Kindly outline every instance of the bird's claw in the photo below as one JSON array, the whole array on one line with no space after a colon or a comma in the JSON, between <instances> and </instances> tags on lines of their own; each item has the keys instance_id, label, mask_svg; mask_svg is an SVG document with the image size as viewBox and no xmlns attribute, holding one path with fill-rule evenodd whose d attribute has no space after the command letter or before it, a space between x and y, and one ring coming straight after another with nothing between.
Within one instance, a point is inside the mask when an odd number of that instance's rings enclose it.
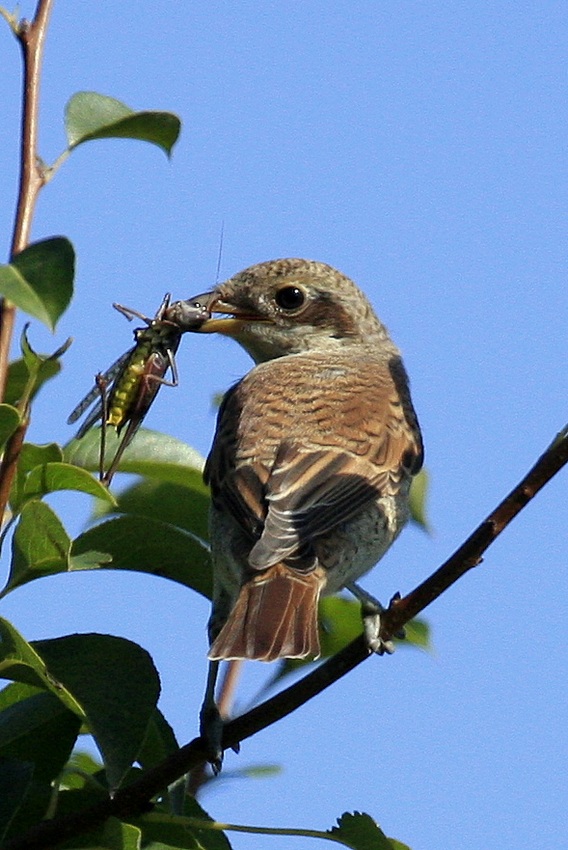
<instances>
[{"instance_id":1,"label":"bird's claw","mask_svg":"<svg viewBox=\"0 0 568 850\"><path fill-rule=\"evenodd\" d=\"M394 643L390 640L385 640L380 636L381 624L381 611L374 606L367 603L362 604L362 615L365 639L370 651L379 655L388 654L393 654L395 650Z\"/></svg>"},{"instance_id":2,"label":"bird's claw","mask_svg":"<svg viewBox=\"0 0 568 850\"><path fill-rule=\"evenodd\" d=\"M349 582L346 587L361 603L361 613L366 643L370 651L380 655L393 653L395 648L393 642L382 638L380 633L381 629L381 614L386 610L379 600L374 597L361 587L355 582ZM391 601L391 605L396 597L396 596Z\"/></svg>"}]
</instances>

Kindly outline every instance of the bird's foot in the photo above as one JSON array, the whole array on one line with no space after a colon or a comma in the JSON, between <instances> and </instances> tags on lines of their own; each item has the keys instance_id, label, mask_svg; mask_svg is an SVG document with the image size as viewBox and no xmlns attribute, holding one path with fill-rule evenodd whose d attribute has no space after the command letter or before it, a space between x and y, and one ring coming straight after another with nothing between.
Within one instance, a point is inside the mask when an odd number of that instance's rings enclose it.
<instances>
[{"instance_id":1,"label":"bird's foot","mask_svg":"<svg viewBox=\"0 0 568 850\"><path fill-rule=\"evenodd\" d=\"M395 650L394 643L390 640L385 640L380 636L381 624L381 613L385 610L382 605L378 608L374 605L367 602L362 602L362 614L364 633L367 645L371 651L379 655L388 654L393 654Z\"/></svg>"},{"instance_id":2,"label":"bird's foot","mask_svg":"<svg viewBox=\"0 0 568 850\"><path fill-rule=\"evenodd\" d=\"M215 702L211 702L203 704L200 714L200 735L204 742L207 760L211 765L213 772L216 776L221 772L223 760L222 735L223 735L223 721Z\"/></svg>"},{"instance_id":3,"label":"bird's foot","mask_svg":"<svg viewBox=\"0 0 568 850\"><path fill-rule=\"evenodd\" d=\"M382 638L380 633L381 629L381 614L388 610L378 600L354 582L347 585L346 586L361 603L361 611L365 638L368 646L371 651L379 655L388 654L393 654L395 649L393 642ZM404 638L404 634L397 634L396 637L400 638ZM391 601L391 605L399 595L397 594Z\"/></svg>"}]
</instances>

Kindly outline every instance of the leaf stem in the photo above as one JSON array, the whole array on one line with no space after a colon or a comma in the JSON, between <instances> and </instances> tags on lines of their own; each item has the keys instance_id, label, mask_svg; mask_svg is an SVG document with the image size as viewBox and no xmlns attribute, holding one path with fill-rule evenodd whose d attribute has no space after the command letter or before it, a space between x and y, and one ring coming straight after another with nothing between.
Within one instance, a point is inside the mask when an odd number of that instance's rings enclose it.
<instances>
[{"instance_id":1,"label":"leaf stem","mask_svg":"<svg viewBox=\"0 0 568 850\"><path fill-rule=\"evenodd\" d=\"M248 834L255 834L277 836L282 836L305 837L331 841L346 846L353 846L347 845L345 841L328 831L312 830L308 829L294 828L258 827L217 822L197 819L192 817L187 818L188 825L198 829L205 829L221 831L230 831Z\"/></svg>"}]
</instances>

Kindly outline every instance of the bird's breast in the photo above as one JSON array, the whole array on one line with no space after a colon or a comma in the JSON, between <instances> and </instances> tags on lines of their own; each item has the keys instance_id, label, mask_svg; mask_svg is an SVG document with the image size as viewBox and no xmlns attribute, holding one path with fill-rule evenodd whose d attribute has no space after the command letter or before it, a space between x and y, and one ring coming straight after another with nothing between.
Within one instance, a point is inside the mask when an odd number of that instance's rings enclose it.
<instances>
[{"instance_id":1,"label":"bird's breast","mask_svg":"<svg viewBox=\"0 0 568 850\"><path fill-rule=\"evenodd\" d=\"M380 359L347 357L336 363L327 355L310 354L285 357L256 366L241 382L234 393L235 423L238 428L237 442L240 459L258 457L259 445L266 454L274 455L283 441L293 441L307 448L341 448L358 456L371 452L371 444L384 426L389 397L396 392L387 367Z\"/></svg>"}]
</instances>

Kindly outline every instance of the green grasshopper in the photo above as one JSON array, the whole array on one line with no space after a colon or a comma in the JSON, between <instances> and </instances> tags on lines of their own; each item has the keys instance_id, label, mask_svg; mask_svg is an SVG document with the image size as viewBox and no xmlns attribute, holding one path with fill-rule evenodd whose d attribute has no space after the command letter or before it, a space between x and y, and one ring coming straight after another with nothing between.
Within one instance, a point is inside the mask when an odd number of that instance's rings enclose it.
<instances>
[{"instance_id":1,"label":"green grasshopper","mask_svg":"<svg viewBox=\"0 0 568 850\"><path fill-rule=\"evenodd\" d=\"M135 317L145 322L146 326L134 330L135 345L103 373L97 374L94 386L74 409L67 420L68 424L74 424L93 403L97 402L77 433L77 439L81 439L98 420L102 420L101 443L99 470L100 480L108 487L117 469L125 450L132 441L150 408L161 385L178 386L178 375L175 356L184 332L198 329L209 316L207 309L198 302L179 301L170 305L170 294L167 292L154 318L149 318L137 311L118 304L112 305L130 321ZM125 429L123 437L108 469L104 470L107 425L114 427L119 435ZM171 370L171 381L165 377Z\"/></svg>"}]
</instances>

